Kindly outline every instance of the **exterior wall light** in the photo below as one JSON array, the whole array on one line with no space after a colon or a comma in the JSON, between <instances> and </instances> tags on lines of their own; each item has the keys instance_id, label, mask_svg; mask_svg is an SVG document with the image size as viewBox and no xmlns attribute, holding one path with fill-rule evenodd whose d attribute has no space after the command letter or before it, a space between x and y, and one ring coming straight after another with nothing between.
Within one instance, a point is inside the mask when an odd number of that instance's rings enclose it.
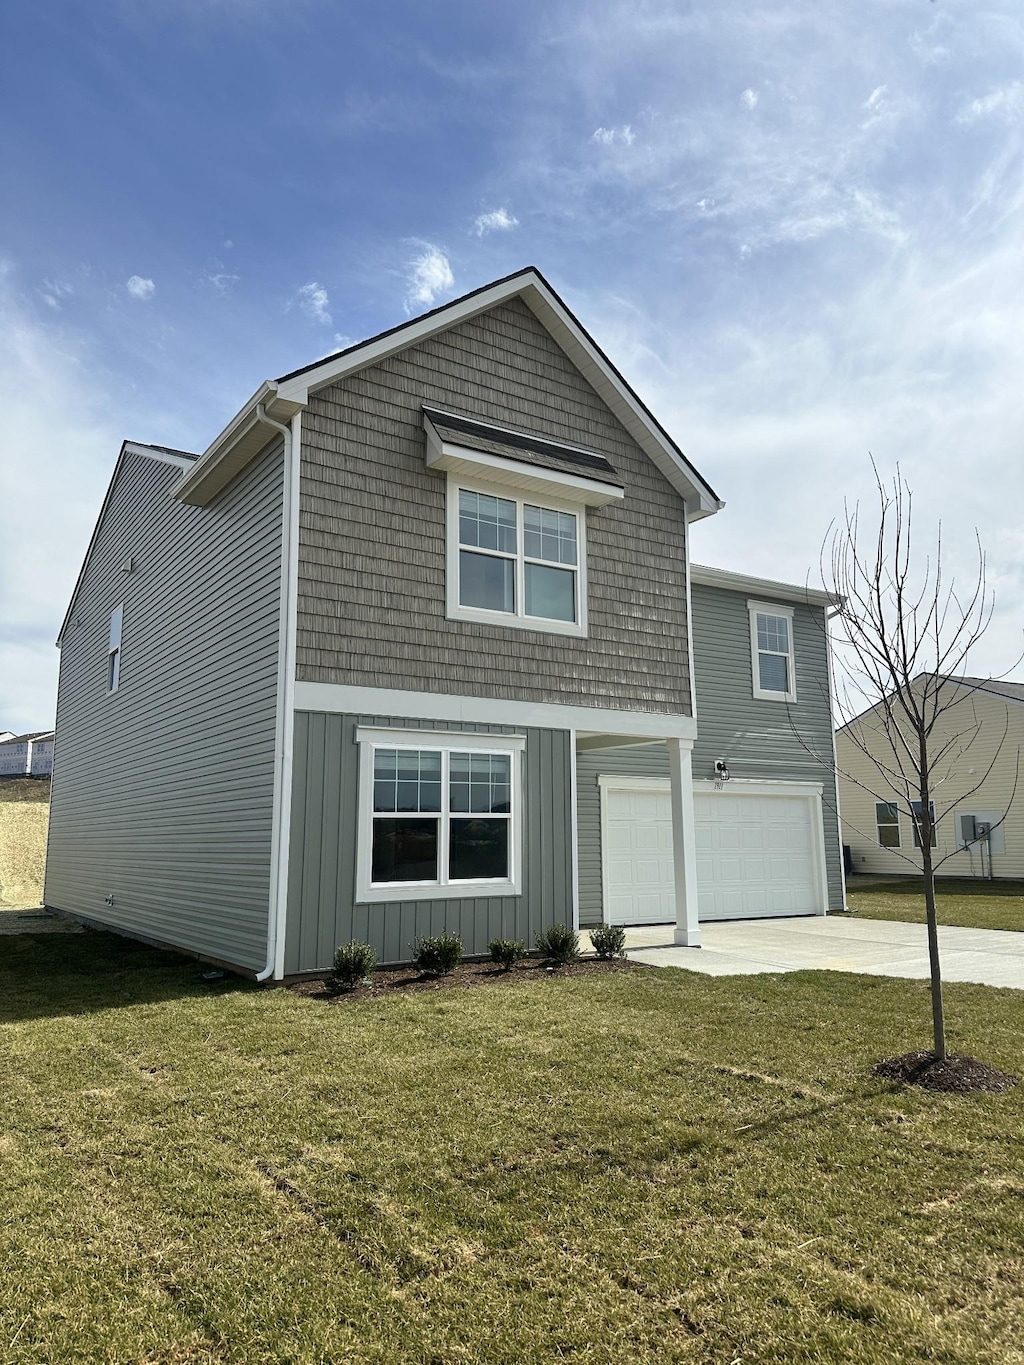
<instances>
[{"instance_id":1,"label":"exterior wall light","mask_svg":"<svg viewBox=\"0 0 1024 1365\"><path fill-rule=\"evenodd\" d=\"M724 759L716 759L714 766L715 781L725 782L729 781L731 776L730 772Z\"/></svg>"}]
</instances>

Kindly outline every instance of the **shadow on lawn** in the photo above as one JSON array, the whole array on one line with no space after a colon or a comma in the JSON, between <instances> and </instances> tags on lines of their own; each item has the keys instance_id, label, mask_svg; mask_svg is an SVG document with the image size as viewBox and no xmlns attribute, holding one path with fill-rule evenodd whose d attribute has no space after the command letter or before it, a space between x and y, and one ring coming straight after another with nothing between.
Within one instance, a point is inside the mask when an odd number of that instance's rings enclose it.
<instances>
[{"instance_id":1,"label":"shadow on lawn","mask_svg":"<svg viewBox=\"0 0 1024 1365\"><path fill-rule=\"evenodd\" d=\"M259 989L254 983L228 975L222 982L204 984L199 975L210 966L197 960L98 930L79 934L14 935L0 938L0 1024L78 1014L234 990Z\"/></svg>"}]
</instances>

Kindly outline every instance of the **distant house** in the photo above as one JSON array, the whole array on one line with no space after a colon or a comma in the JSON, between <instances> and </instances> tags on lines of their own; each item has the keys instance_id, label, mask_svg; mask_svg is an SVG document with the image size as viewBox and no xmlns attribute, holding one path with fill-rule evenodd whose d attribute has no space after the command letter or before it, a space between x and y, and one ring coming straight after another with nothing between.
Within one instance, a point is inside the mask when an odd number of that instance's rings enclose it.
<instances>
[{"instance_id":1,"label":"distant house","mask_svg":"<svg viewBox=\"0 0 1024 1365\"><path fill-rule=\"evenodd\" d=\"M960 696L931 736L931 754L946 751L933 770L936 859L944 859L941 874L957 877L1023 878L1024 866L1024 683L948 677L945 685ZM913 875L921 866L920 843L907 794L885 778L878 766L894 768L894 753L874 706L838 730L836 740L843 841L850 848L854 872Z\"/></svg>"},{"instance_id":2,"label":"distant house","mask_svg":"<svg viewBox=\"0 0 1024 1365\"><path fill-rule=\"evenodd\" d=\"M59 745L45 886L45 904L106 926L193 951L265 979L326 969L339 942L369 941L385 963L407 960L416 937L451 930L477 955L497 936L533 942L553 924L664 922L678 944L700 945L702 919L824 913L843 896L829 777L792 743L792 708L831 751L824 597L787 585L690 567L691 528L724 505L543 278L531 268L262 386L202 455L125 442L60 636Z\"/></svg>"},{"instance_id":3,"label":"distant house","mask_svg":"<svg viewBox=\"0 0 1024 1365\"><path fill-rule=\"evenodd\" d=\"M54 731L35 732L19 735L0 731L0 777L48 777L52 774Z\"/></svg>"}]
</instances>

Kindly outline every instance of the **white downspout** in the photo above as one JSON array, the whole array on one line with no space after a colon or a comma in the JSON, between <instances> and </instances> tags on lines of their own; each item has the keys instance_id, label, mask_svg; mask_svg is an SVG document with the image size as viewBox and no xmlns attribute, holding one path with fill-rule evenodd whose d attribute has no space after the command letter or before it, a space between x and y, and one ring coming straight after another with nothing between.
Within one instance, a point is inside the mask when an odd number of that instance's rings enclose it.
<instances>
[{"instance_id":1,"label":"white downspout","mask_svg":"<svg viewBox=\"0 0 1024 1365\"><path fill-rule=\"evenodd\" d=\"M282 581L276 718L270 893L268 912L267 966L257 975L256 980L281 979L284 974L285 927L287 904L293 746L296 636L297 630L298 526L301 429L301 412L294 415L289 426L279 422L267 414L264 403L255 408L259 421L280 432L283 438Z\"/></svg>"}]
</instances>

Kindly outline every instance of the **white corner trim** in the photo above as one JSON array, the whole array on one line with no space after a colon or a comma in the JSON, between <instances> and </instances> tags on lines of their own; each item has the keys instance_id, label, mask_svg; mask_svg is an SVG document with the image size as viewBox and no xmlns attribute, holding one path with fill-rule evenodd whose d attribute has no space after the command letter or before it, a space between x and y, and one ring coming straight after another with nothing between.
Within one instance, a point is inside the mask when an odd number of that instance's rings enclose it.
<instances>
[{"instance_id":1,"label":"white corner trim","mask_svg":"<svg viewBox=\"0 0 1024 1365\"><path fill-rule=\"evenodd\" d=\"M654 741L667 738L696 739L697 728L692 717L676 714L573 706L556 703L536 703L505 699L296 681L294 705L296 710L329 713L517 726L633 736Z\"/></svg>"},{"instance_id":2,"label":"white corner trim","mask_svg":"<svg viewBox=\"0 0 1024 1365\"><path fill-rule=\"evenodd\" d=\"M574 515L577 527L576 602L579 620L571 622L464 606L459 602L459 564L460 546L459 489L517 500L517 549L515 557L515 593L517 603L525 606L525 555L522 549L524 533L524 491L481 481L477 470L471 479L449 470L446 491L446 615L451 619L585 639L588 634L587 583L587 548L585 508L579 504L544 493L544 507Z\"/></svg>"},{"instance_id":3,"label":"white corner trim","mask_svg":"<svg viewBox=\"0 0 1024 1365\"><path fill-rule=\"evenodd\" d=\"M579 834L577 780L577 755L575 731L570 731L568 736L569 748L569 782L570 828L571 889L572 899L572 927L578 933L580 926Z\"/></svg>"}]
</instances>

